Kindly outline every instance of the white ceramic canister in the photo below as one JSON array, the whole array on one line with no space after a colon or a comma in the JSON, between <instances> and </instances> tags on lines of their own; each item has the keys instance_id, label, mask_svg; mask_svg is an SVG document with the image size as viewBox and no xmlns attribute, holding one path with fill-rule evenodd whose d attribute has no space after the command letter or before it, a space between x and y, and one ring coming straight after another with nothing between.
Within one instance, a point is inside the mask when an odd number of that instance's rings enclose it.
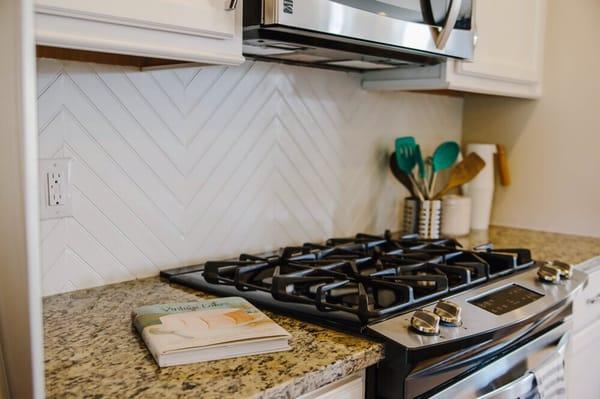
<instances>
[{"instance_id":1,"label":"white ceramic canister","mask_svg":"<svg viewBox=\"0 0 600 399\"><path fill-rule=\"evenodd\" d=\"M475 230L487 230L489 226L493 200L495 180L494 179L494 155L497 151L497 144L468 144L466 150L466 154L474 152L484 160L486 165L476 177L469 183L463 186L463 193L467 196L471 198L471 228Z\"/></svg>"},{"instance_id":2,"label":"white ceramic canister","mask_svg":"<svg viewBox=\"0 0 600 399\"><path fill-rule=\"evenodd\" d=\"M442 203L441 231L444 236L457 237L468 235L470 231L471 221L471 198L455 195L447 195L442 198Z\"/></svg>"}]
</instances>

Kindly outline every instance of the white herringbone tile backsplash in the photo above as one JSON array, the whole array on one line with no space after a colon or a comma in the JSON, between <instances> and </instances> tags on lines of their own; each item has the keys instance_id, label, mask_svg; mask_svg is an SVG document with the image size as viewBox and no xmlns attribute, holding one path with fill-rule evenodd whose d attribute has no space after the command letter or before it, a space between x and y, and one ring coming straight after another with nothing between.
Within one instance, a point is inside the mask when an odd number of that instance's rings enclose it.
<instances>
[{"instance_id":1,"label":"white herringbone tile backsplash","mask_svg":"<svg viewBox=\"0 0 600 399\"><path fill-rule=\"evenodd\" d=\"M255 252L332 236L399 228L399 201L405 194L388 171L386 156L396 136L414 134L427 152L442 140L459 140L462 128L462 99L424 94L372 93L361 90L357 75L249 61L241 67L213 67L147 72L103 65L40 59L38 65L39 158L73 158L72 175L73 217L41 222L45 295L158 274L159 270L200 262L206 258L236 255L242 251Z\"/></svg>"}]
</instances>

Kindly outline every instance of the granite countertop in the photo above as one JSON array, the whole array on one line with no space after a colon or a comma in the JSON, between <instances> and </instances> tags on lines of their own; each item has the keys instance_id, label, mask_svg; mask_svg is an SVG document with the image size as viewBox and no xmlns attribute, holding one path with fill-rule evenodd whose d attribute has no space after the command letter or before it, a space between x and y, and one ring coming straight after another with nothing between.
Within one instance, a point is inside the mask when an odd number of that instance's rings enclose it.
<instances>
[{"instance_id":1,"label":"granite countertop","mask_svg":"<svg viewBox=\"0 0 600 399\"><path fill-rule=\"evenodd\" d=\"M162 281L155 277L56 295L44 299L45 355L46 393L48 398L82 397L165 398L293 398L350 375L376 363L383 358L383 345L371 341L267 312L271 318L292 334L290 351L164 368L159 368L141 340L132 328L130 315L133 308L147 304L193 301L198 298L208 298L206 294Z\"/></svg>"},{"instance_id":2,"label":"granite countertop","mask_svg":"<svg viewBox=\"0 0 600 399\"><path fill-rule=\"evenodd\" d=\"M580 263L590 258L600 255L600 238L578 236L504 227L491 227L489 231L485 232L475 232L466 237L458 240L467 248L487 242L492 242L496 248L524 247L531 250L533 258L537 260L559 260L575 264Z\"/></svg>"},{"instance_id":3,"label":"granite countertop","mask_svg":"<svg viewBox=\"0 0 600 399\"><path fill-rule=\"evenodd\" d=\"M349 375L376 363L383 358L383 346L372 341L281 316L268 314L292 334L291 351L159 369L145 346L131 327L130 313L133 308L146 304L181 302L208 297L202 293L162 282L156 277L52 296L44 299L46 393L48 397L117 397L276 398L293 398ZM467 247L491 241L498 247L529 247L536 259L560 259L574 264L600 254L600 239L507 228L493 227L486 233L473 234L460 240Z\"/></svg>"}]
</instances>

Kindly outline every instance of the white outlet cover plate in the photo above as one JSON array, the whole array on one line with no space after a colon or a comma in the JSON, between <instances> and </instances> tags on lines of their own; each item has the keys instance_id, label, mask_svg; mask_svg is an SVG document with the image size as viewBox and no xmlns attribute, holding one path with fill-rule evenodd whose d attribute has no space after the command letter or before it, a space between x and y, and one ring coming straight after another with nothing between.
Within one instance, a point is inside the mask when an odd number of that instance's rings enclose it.
<instances>
[{"instance_id":1,"label":"white outlet cover plate","mask_svg":"<svg viewBox=\"0 0 600 399\"><path fill-rule=\"evenodd\" d=\"M68 158L59 158L55 159L39 159L39 166L40 202L40 216L42 220L67 217L72 216L71 174L71 163L72 159ZM50 205L49 196L50 192L48 175L53 173L60 174L62 181L60 188L60 193L62 197L60 205L54 204Z\"/></svg>"}]
</instances>

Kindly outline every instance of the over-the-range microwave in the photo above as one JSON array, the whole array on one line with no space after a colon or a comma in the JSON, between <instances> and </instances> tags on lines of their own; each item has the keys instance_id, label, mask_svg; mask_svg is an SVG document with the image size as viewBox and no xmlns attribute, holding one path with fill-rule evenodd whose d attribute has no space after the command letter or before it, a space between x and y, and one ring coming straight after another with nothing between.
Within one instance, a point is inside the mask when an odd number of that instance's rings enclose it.
<instances>
[{"instance_id":1,"label":"over-the-range microwave","mask_svg":"<svg viewBox=\"0 0 600 399\"><path fill-rule=\"evenodd\" d=\"M379 70L409 66L437 64L447 58L472 59L476 39L473 17L475 0L244 0L244 53L253 58L320 67L356 71Z\"/></svg>"}]
</instances>

